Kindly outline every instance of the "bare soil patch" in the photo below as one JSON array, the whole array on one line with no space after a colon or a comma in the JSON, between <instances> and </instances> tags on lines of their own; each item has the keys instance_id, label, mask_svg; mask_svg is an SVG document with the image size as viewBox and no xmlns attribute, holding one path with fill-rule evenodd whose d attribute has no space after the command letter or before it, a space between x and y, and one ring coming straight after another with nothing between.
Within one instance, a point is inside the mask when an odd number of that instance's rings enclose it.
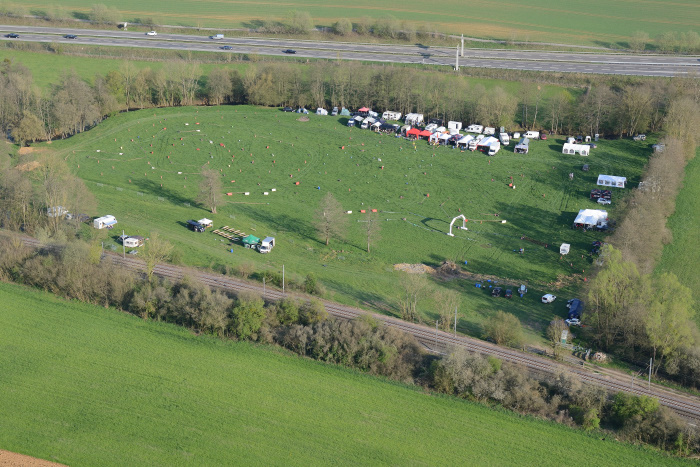
<instances>
[{"instance_id":1,"label":"bare soil patch","mask_svg":"<svg viewBox=\"0 0 700 467\"><path fill-rule=\"evenodd\" d=\"M297 118L297 121L303 122L307 122L309 121L309 117L305 116L304 116Z\"/></svg>"},{"instance_id":2,"label":"bare soil patch","mask_svg":"<svg viewBox=\"0 0 700 467\"><path fill-rule=\"evenodd\" d=\"M16 166L17 170L24 171L31 171L35 170L40 167L40 163L37 161L32 161L24 163L23 163Z\"/></svg>"},{"instance_id":3,"label":"bare soil patch","mask_svg":"<svg viewBox=\"0 0 700 467\"><path fill-rule=\"evenodd\" d=\"M426 273L433 274L435 273L435 269L429 266L422 264L416 264L400 263L394 265L394 269L403 271L412 274L422 274Z\"/></svg>"},{"instance_id":4,"label":"bare soil patch","mask_svg":"<svg viewBox=\"0 0 700 467\"><path fill-rule=\"evenodd\" d=\"M30 154L35 151L33 147L26 146L28 147L23 147L19 149L18 154L21 155Z\"/></svg>"},{"instance_id":5,"label":"bare soil patch","mask_svg":"<svg viewBox=\"0 0 700 467\"><path fill-rule=\"evenodd\" d=\"M40 467L63 466L65 465L63 464L56 463L8 451L0 450L0 467Z\"/></svg>"}]
</instances>

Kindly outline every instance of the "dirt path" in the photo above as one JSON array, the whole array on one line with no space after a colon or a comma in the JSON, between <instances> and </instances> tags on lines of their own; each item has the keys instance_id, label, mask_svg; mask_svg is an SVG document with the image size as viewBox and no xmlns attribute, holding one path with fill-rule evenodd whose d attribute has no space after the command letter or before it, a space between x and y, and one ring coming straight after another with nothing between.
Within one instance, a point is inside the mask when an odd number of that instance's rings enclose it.
<instances>
[{"instance_id":1,"label":"dirt path","mask_svg":"<svg viewBox=\"0 0 700 467\"><path fill-rule=\"evenodd\" d=\"M47 467L64 466L64 464L56 463L8 451L0 450L0 467Z\"/></svg>"}]
</instances>

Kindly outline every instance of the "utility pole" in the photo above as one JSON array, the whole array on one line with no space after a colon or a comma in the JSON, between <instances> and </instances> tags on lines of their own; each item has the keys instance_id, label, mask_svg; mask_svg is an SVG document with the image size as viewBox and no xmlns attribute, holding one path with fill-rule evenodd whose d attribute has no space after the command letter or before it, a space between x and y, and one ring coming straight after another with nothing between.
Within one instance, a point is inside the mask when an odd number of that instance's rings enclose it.
<instances>
[{"instance_id":1,"label":"utility pole","mask_svg":"<svg viewBox=\"0 0 700 467\"><path fill-rule=\"evenodd\" d=\"M455 312L454 329L454 335L456 338L457 326L457 307L458 309L457 305L455 308Z\"/></svg>"},{"instance_id":2,"label":"utility pole","mask_svg":"<svg viewBox=\"0 0 700 467\"><path fill-rule=\"evenodd\" d=\"M653 358L650 358L649 370L648 381L648 388L650 391L650 382L652 370L653 360Z\"/></svg>"},{"instance_id":3,"label":"utility pole","mask_svg":"<svg viewBox=\"0 0 700 467\"><path fill-rule=\"evenodd\" d=\"M123 229L122 241L123 249L123 258L125 258L125 246L124 242L125 238L124 237L125 233Z\"/></svg>"},{"instance_id":4,"label":"utility pole","mask_svg":"<svg viewBox=\"0 0 700 467\"><path fill-rule=\"evenodd\" d=\"M463 58L464 54L464 36L462 33L461 40L461 55Z\"/></svg>"},{"instance_id":5,"label":"utility pole","mask_svg":"<svg viewBox=\"0 0 700 467\"><path fill-rule=\"evenodd\" d=\"M455 71L459 71L459 47L457 47L456 50L456 58L455 67Z\"/></svg>"}]
</instances>

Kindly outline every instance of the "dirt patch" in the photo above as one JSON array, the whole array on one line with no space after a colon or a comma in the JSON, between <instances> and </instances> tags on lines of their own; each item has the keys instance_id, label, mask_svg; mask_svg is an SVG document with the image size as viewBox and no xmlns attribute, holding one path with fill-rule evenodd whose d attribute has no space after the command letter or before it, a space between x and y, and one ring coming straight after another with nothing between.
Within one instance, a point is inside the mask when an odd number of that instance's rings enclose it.
<instances>
[{"instance_id":1,"label":"dirt patch","mask_svg":"<svg viewBox=\"0 0 700 467\"><path fill-rule=\"evenodd\" d=\"M309 121L309 117L305 116L303 116L299 118L296 120L302 122L307 122Z\"/></svg>"},{"instance_id":2,"label":"dirt patch","mask_svg":"<svg viewBox=\"0 0 700 467\"><path fill-rule=\"evenodd\" d=\"M30 154L34 152L34 148L32 147L26 146L28 147L23 147L19 149L18 154L21 155Z\"/></svg>"},{"instance_id":3,"label":"dirt patch","mask_svg":"<svg viewBox=\"0 0 700 467\"><path fill-rule=\"evenodd\" d=\"M44 460L7 451L0 450L0 467L40 467L63 466L65 465Z\"/></svg>"},{"instance_id":4,"label":"dirt patch","mask_svg":"<svg viewBox=\"0 0 700 467\"><path fill-rule=\"evenodd\" d=\"M40 167L40 163L37 161L30 161L16 166L17 170L24 171L26 172L35 170Z\"/></svg>"},{"instance_id":5,"label":"dirt patch","mask_svg":"<svg viewBox=\"0 0 700 467\"><path fill-rule=\"evenodd\" d=\"M400 263L394 265L394 269L406 272L412 274L426 274L424 273L435 274L435 269L429 266L422 264L416 264Z\"/></svg>"}]
</instances>

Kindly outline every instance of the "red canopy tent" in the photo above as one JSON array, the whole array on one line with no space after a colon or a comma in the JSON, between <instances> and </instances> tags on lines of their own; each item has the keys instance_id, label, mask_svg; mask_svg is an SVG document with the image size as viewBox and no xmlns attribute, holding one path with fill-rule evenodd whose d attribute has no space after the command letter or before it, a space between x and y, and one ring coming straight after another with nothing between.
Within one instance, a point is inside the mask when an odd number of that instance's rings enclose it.
<instances>
[{"instance_id":1,"label":"red canopy tent","mask_svg":"<svg viewBox=\"0 0 700 467\"><path fill-rule=\"evenodd\" d=\"M419 132L418 136L423 137L430 137L432 134L433 133L427 130L422 130L424 131L420 131L420 134Z\"/></svg>"},{"instance_id":2,"label":"red canopy tent","mask_svg":"<svg viewBox=\"0 0 700 467\"><path fill-rule=\"evenodd\" d=\"M370 109L366 108L367 107L363 107L358 110L360 112L369 112Z\"/></svg>"},{"instance_id":3,"label":"red canopy tent","mask_svg":"<svg viewBox=\"0 0 700 467\"><path fill-rule=\"evenodd\" d=\"M407 136L419 136L421 132L422 131L416 128L413 128L409 130L406 133Z\"/></svg>"}]
</instances>

